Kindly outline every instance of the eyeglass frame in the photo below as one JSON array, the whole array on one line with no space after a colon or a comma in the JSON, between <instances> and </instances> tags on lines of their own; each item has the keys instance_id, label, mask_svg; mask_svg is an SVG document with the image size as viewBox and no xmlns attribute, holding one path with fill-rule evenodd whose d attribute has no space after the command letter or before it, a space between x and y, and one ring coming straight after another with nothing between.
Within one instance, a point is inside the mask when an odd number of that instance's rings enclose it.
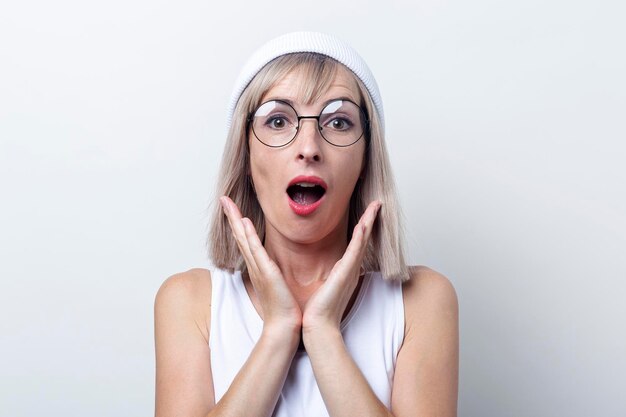
<instances>
[{"instance_id":1,"label":"eyeglass frame","mask_svg":"<svg viewBox=\"0 0 626 417\"><path fill-rule=\"evenodd\" d=\"M342 148L354 145L356 143L365 135L367 140L369 134L370 120L366 112L360 106L350 99L344 98L338 98L328 101L317 116L300 116L294 107L286 101L279 99L270 99L258 105L254 111L249 113L246 119L246 132L251 126L253 134L257 140L266 146L273 148L282 148L292 143L296 138L300 130L302 119L316 119L318 130L321 136L325 141L333 146ZM268 145L259 138L254 129L252 121L259 108L272 101L283 103L290 107L294 112L298 121L294 137L284 144L280 145ZM353 142L347 145L338 145L331 142L324 136L320 122L320 117L322 116L322 112L332 103L338 101L346 101L355 105L359 110L364 119L363 128L360 136ZM366 145L369 143L366 139Z\"/></svg>"}]
</instances>

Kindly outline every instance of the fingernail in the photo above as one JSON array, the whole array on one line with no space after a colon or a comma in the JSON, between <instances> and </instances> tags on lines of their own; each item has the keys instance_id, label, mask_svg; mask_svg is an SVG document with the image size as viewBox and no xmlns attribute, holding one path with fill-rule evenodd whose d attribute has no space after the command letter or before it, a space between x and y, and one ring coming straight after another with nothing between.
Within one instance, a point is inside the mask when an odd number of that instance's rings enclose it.
<instances>
[{"instance_id":1,"label":"fingernail","mask_svg":"<svg viewBox=\"0 0 626 417\"><path fill-rule=\"evenodd\" d=\"M220 197L219 200L222 207L225 212L226 210L226 206L225 197Z\"/></svg>"}]
</instances>

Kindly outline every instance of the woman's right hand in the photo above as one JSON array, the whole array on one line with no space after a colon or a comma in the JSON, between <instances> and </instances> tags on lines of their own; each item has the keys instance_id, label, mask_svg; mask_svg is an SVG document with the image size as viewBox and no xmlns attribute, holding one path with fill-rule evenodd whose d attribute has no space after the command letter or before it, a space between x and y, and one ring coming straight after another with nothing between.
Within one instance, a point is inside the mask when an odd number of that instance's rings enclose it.
<instances>
[{"instance_id":1,"label":"woman's right hand","mask_svg":"<svg viewBox=\"0 0 626 417\"><path fill-rule=\"evenodd\" d=\"M253 224L248 218L243 218L238 207L230 198L224 196L219 198L240 251L246 263L249 275L258 300L261 306L264 325L264 331L272 332L276 331L279 335L290 330L299 335L302 323L302 312L285 281L281 271L276 263L270 259L257 234Z\"/></svg>"}]
</instances>

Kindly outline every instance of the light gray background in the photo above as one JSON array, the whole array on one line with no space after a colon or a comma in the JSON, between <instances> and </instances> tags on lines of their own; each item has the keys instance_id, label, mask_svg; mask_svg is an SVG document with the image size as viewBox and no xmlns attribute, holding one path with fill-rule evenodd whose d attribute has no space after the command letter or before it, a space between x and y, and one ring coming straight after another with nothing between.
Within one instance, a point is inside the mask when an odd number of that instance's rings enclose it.
<instances>
[{"instance_id":1,"label":"light gray background","mask_svg":"<svg viewBox=\"0 0 626 417\"><path fill-rule=\"evenodd\" d=\"M626 360L626 224L625 113L626 109L625 6L620 1L439 1L345 2L231 1L222 3L132 0L92 2L62 0L3 2L0 11L0 408L1 416L149 416L154 410L153 300L160 283L171 274L207 264L204 249L206 214L225 137L225 107L238 70L250 53L264 41L290 30L320 30L335 34L352 44L368 62L382 90L388 129L388 143L406 217L411 263L428 265L448 276L458 291L461 316L459 416L625 416Z\"/></svg>"}]
</instances>

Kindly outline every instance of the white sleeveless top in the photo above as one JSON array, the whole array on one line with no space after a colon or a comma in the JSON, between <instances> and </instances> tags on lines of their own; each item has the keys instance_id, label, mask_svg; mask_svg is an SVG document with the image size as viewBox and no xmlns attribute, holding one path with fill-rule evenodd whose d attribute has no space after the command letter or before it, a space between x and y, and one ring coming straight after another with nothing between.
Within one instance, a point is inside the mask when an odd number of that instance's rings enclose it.
<instances>
[{"instance_id":1,"label":"white sleeveless top","mask_svg":"<svg viewBox=\"0 0 626 417\"><path fill-rule=\"evenodd\" d=\"M348 351L381 402L390 408L392 386L397 355L404 338L404 310L401 282L384 281L380 272L367 272L356 299L350 311L341 323L340 328ZM224 270L213 268L211 272L212 288L210 337L209 341L211 365L216 403L221 399L244 364L261 335L263 323L246 291L240 270L232 274ZM316 381L307 351L297 351L292 362L273 415L279 417L313 416L318 417L329 416Z\"/></svg>"}]
</instances>

